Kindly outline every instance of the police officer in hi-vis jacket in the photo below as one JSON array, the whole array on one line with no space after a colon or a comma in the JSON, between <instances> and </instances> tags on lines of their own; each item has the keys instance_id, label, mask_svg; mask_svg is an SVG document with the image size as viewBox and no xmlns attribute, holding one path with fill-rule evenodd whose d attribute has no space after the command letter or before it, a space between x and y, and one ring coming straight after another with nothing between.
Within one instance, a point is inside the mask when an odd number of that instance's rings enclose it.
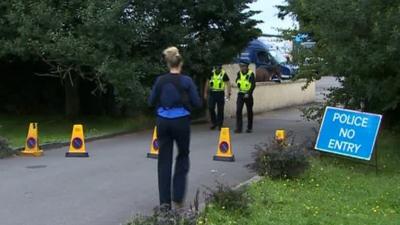
<instances>
[{"instance_id":1,"label":"police officer in hi-vis jacket","mask_svg":"<svg viewBox=\"0 0 400 225\"><path fill-rule=\"evenodd\" d=\"M208 101L208 107L212 124L210 128L212 131L216 128L221 129L223 125L224 117L225 93L226 90L227 94L227 99L229 99L231 95L231 87L228 76L222 68L222 64L215 67L205 83L204 95L204 99ZM214 111L217 106L217 113Z\"/></svg>"},{"instance_id":2,"label":"police officer in hi-vis jacket","mask_svg":"<svg viewBox=\"0 0 400 225\"><path fill-rule=\"evenodd\" d=\"M246 60L241 60L239 66L240 64L240 70L237 75L236 82L239 90L237 98L236 122L236 126L235 133L242 133L243 124L242 113L244 104L246 105L248 121L246 133L251 133L253 128L253 103L254 105L253 97L253 93L256 86L255 81L255 76L253 72L249 68L249 62Z\"/></svg>"}]
</instances>

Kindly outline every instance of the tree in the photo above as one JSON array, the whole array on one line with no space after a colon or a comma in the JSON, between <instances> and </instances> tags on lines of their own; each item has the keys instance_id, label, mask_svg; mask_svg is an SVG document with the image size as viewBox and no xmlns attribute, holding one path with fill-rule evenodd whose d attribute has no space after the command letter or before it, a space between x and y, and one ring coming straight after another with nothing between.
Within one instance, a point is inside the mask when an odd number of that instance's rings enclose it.
<instances>
[{"instance_id":1,"label":"tree","mask_svg":"<svg viewBox=\"0 0 400 225\"><path fill-rule=\"evenodd\" d=\"M41 73L36 75L53 77L61 80L65 89L65 110L67 116L76 116L80 113L79 84L83 79L97 83L94 93L101 94L111 85L113 92L122 108L129 106L135 108L143 104L150 85L157 74L161 73L165 66L160 60L160 52L169 45L177 45L184 53L187 71L201 77L213 64L230 61L247 43L251 39L257 37L261 32L254 27L258 22L249 18L257 12L246 11L251 0L204 0L200 1L178 0L146 0L116 0L84 0L55 1L51 0L6 0L0 4L0 11L6 12L0 16L0 23L8 25L0 28L0 32L13 34L11 38L2 38L2 51L0 56L11 55L30 60L37 60L46 63L49 68L48 73Z\"/></svg>"},{"instance_id":2,"label":"tree","mask_svg":"<svg viewBox=\"0 0 400 225\"><path fill-rule=\"evenodd\" d=\"M146 57L149 62L159 61L160 53L166 46L172 45L176 45L183 51L185 59L186 70L202 77L206 76L205 71L209 71L211 66L221 63L228 63L248 44L249 40L253 39L261 35L261 31L254 27L260 22L250 18L258 12L249 10L248 4L254 0L216 0L212 1L208 0L197 1L183 0L166 0L162 1L156 0L149 0L147 1L132 1L131 10L132 18L140 18L144 15L143 21L151 19L152 28L149 33L142 36L142 42L133 48L142 50L135 52L142 57Z\"/></svg>"},{"instance_id":3,"label":"tree","mask_svg":"<svg viewBox=\"0 0 400 225\"><path fill-rule=\"evenodd\" d=\"M32 1L10 0L10 8L7 15L9 26L16 28L17 38L7 41L5 45L12 54L27 58L31 58L45 62L49 67L49 73L37 75L60 78L65 88L65 108L67 116L76 116L79 112L79 100L78 87L81 79L87 79L97 83L99 93L104 90L104 82L109 74L107 68L112 66L118 60L119 66L132 67L129 57L131 42L135 40L134 31L135 24L122 20L121 16L125 6L123 1L52 1L48 0ZM134 90L142 90L137 85ZM119 73L119 76L127 75Z\"/></svg>"},{"instance_id":4,"label":"tree","mask_svg":"<svg viewBox=\"0 0 400 225\"><path fill-rule=\"evenodd\" d=\"M368 111L383 113L387 116L398 114L400 101L400 68L397 63L400 49L400 1L362 0L349 1L343 0L330 1L316 0L287 0L288 6L280 6L281 12L280 16L294 16L300 23L300 32L312 33L317 42L316 48L301 58L308 57L314 59L314 64L323 75L336 75L341 81L344 87L334 90L331 96L334 103L343 105L347 107L357 109L362 108ZM302 75L310 79L320 76L310 70Z\"/></svg>"}]
</instances>

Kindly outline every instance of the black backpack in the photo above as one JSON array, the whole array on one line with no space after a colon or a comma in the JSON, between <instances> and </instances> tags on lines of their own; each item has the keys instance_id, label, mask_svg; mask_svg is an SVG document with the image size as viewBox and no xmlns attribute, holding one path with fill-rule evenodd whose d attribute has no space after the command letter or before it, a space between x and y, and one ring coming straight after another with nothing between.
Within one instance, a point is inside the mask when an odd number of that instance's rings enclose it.
<instances>
[{"instance_id":1,"label":"black backpack","mask_svg":"<svg viewBox=\"0 0 400 225\"><path fill-rule=\"evenodd\" d=\"M165 76L161 76L159 82L158 87L160 90L157 92L159 93L157 97L158 101L159 104L160 103L160 99L161 89L165 84L172 83L180 95L181 99L180 98L180 103L174 106L175 107L184 107L186 110L191 111L191 107L190 100L188 92L189 91L185 89L181 83L181 75L163 75Z\"/></svg>"}]
</instances>

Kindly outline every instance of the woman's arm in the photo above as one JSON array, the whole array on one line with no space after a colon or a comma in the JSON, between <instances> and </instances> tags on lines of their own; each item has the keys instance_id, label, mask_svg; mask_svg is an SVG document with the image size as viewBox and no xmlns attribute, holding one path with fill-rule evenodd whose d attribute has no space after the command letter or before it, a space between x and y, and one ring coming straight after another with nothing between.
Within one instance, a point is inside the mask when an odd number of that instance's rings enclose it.
<instances>
[{"instance_id":1,"label":"woman's arm","mask_svg":"<svg viewBox=\"0 0 400 225\"><path fill-rule=\"evenodd\" d=\"M150 95L148 100L148 104L151 106L156 106L159 96L160 92L159 94L158 82L159 84L159 78L157 78L153 87Z\"/></svg>"},{"instance_id":2,"label":"woman's arm","mask_svg":"<svg viewBox=\"0 0 400 225\"><path fill-rule=\"evenodd\" d=\"M204 87L204 94L203 92L204 96L203 94L205 100L207 100L208 96L209 86L209 79L206 79L206 81Z\"/></svg>"},{"instance_id":3,"label":"woman's arm","mask_svg":"<svg viewBox=\"0 0 400 225\"><path fill-rule=\"evenodd\" d=\"M190 81L189 92L190 102L192 106L198 108L202 106L202 103L199 94L197 90L197 88L192 79L190 77Z\"/></svg>"}]
</instances>

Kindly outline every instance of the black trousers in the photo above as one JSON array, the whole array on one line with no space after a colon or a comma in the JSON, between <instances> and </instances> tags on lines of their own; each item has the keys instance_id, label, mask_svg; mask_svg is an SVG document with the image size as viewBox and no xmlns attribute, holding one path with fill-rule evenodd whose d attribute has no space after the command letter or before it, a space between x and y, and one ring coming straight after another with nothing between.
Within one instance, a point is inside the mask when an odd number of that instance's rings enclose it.
<instances>
[{"instance_id":1,"label":"black trousers","mask_svg":"<svg viewBox=\"0 0 400 225\"><path fill-rule=\"evenodd\" d=\"M245 96L243 93L239 93L237 98L237 102L236 119L237 117L236 125L236 129L240 131L242 131L243 124L243 120L242 116L243 106L246 105L248 122L248 126L246 127L251 130L253 126L253 106L254 102L252 94L247 97L249 98L245 98Z\"/></svg>"},{"instance_id":2,"label":"black trousers","mask_svg":"<svg viewBox=\"0 0 400 225\"><path fill-rule=\"evenodd\" d=\"M158 140L160 148L158 158L158 179L159 191L160 205L165 204L171 204L171 200L178 203L182 203L184 200L186 192L187 180L187 175L189 171L190 164L189 157L190 133L190 118L188 117L173 119L166 119L158 117L157 122ZM175 169L172 180L173 150L173 144L175 140L178 148L178 154L176 158ZM172 182L172 193L171 190L171 180Z\"/></svg>"},{"instance_id":3,"label":"black trousers","mask_svg":"<svg viewBox=\"0 0 400 225\"><path fill-rule=\"evenodd\" d=\"M225 99L225 95L224 91L210 91L208 102L208 106L211 120L213 126L218 126L222 127L224 119L224 111ZM217 108L217 114L215 111L216 106Z\"/></svg>"}]
</instances>

